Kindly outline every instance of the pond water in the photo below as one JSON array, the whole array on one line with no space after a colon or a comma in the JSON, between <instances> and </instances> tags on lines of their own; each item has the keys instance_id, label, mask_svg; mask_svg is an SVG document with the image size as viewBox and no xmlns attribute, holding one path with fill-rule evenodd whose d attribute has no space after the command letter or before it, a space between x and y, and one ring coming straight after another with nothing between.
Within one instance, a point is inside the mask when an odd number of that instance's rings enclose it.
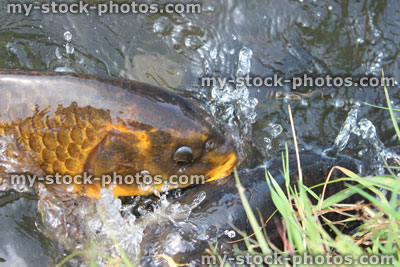
<instances>
[{"instance_id":1,"label":"pond water","mask_svg":"<svg viewBox=\"0 0 400 267\"><path fill-rule=\"evenodd\" d=\"M370 126L386 148L396 145L395 133L388 112L362 104L386 105L382 87L330 87L307 86L292 90L290 83L280 87L227 86L221 89L201 87L200 78L206 76L232 77L245 75L267 77L277 75L286 79L305 75L323 77L327 75L344 77L381 76L382 69L387 77L393 77L397 84L400 79L400 2L395 0L319 1L314 0L246 1L232 0L202 1L202 14L138 14L134 15L106 14L99 16L94 12L87 14L43 14L35 10L28 16L7 13L7 1L0 1L0 68L45 71L67 71L127 78L187 92L197 99L224 124L234 132L244 159L241 168L253 168L271 158L288 143L291 147L292 139L287 108L291 104L298 141L301 148L322 151L332 146L350 111L356 112L351 127L363 118L368 119L358 126L359 132ZM19 266L38 266L60 261L67 253L59 249L57 243L45 236L37 210L37 199L35 195L5 192L0 194L0 258ZM161 201L155 217L159 220L169 212L182 217L186 208L175 210L166 201ZM142 232L144 225L136 224L134 219L118 231L120 235ZM399 86L388 87L393 107L400 108ZM363 151L356 150L358 143L350 144L348 153L353 157L363 159ZM104 205L113 203L113 216L119 213L120 203L107 198L106 191ZM147 237L136 236L136 247L130 249L132 253L140 249L139 242ZM169 236L169 243L183 236ZM343 138L336 143L349 143L348 138ZM194 245L187 241L186 246Z\"/></svg>"}]
</instances>

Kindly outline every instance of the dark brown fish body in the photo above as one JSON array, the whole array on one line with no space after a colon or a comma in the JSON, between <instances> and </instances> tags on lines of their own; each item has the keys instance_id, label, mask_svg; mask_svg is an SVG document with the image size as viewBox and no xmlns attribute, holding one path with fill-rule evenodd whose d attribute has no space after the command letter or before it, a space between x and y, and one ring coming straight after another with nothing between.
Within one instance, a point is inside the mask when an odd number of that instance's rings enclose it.
<instances>
[{"instance_id":1,"label":"dark brown fish body","mask_svg":"<svg viewBox=\"0 0 400 267\"><path fill-rule=\"evenodd\" d=\"M210 243L215 244L218 254L234 258L232 251L236 251L231 241L242 240L242 236L238 234L235 238L231 239L227 236L226 231L239 230L250 234L254 232L251 227L241 201L233 174L230 177L212 182L202 186L185 189L181 197L175 201L179 203L189 205L203 193L207 197L186 217L182 219L178 218L161 223L157 222L148 226L145 230L146 235L142 242L144 254L141 259L142 266L159 266L159 260L153 255L168 255L173 258L175 262L189 262L194 266L205 266L201 259L204 259L204 255L208 255L206 251L210 247ZM280 213L275 213L276 208L272 200L270 188L265 177L267 168L279 185L284 189L285 185L285 179L283 175L281 154L278 152L278 156L266 164L250 170L242 170L237 173L245 190L245 194L254 213L269 221L264 227L270 241L279 247L282 247L282 239L277 230L277 226L281 221ZM363 163L346 156L339 156L335 158L329 158L311 151L302 151L300 155L304 184L309 187L318 184L323 184L330 170L335 166L341 166L363 175ZM206 239L198 240L195 246L187 246L184 238L174 240L174 250L171 250L171 243L164 240L169 240L172 233L186 233L188 227L198 235L211 237ZM293 152L289 157L291 183L296 184L298 180L297 173L298 173L296 156ZM346 188L345 182L339 182L326 188L325 198ZM329 213L324 217L334 221L346 218L339 214ZM356 194L347 199L345 203L355 203L363 198ZM331 180L342 177L342 172L334 171L331 176ZM247 250L242 242L232 242L241 249ZM313 190L318 196L321 192L323 187L318 187ZM354 227L351 221L346 227Z\"/></svg>"},{"instance_id":2,"label":"dark brown fish body","mask_svg":"<svg viewBox=\"0 0 400 267\"><path fill-rule=\"evenodd\" d=\"M70 175L79 175L85 172L96 177L107 174L134 175L141 172L145 172L152 176L160 175L164 183L172 175L202 175L211 180L227 176L237 162L231 139L216 126L212 117L194 104L174 93L152 86L133 81L85 75L58 73L45 73L10 71L0 71L0 150L3 145L3 155L0 155L0 169L3 173L18 172L30 173L42 176L51 174ZM114 190L114 196L148 194L153 192L139 188L135 183L118 185ZM74 186L76 191L83 191L92 196L98 196L100 187L98 182L95 186ZM186 161L181 161L177 150L182 147L189 148L191 153ZM160 191L163 183L152 188ZM177 185L184 188L190 183Z\"/></svg>"}]
</instances>

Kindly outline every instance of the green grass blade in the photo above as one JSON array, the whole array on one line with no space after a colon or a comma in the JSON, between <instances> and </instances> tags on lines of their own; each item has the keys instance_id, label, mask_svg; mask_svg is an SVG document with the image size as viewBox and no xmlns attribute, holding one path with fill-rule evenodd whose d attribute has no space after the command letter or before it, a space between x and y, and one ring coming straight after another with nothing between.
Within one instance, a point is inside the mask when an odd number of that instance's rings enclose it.
<instances>
[{"instance_id":1,"label":"green grass blade","mask_svg":"<svg viewBox=\"0 0 400 267\"><path fill-rule=\"evenodd\" d=\"M357 193L359 194L378 207L384 211L388 214L392 216L398 220L400 220L400 215L394 208L379 201L378 199L371 195L356 187L351 185L347 185L348 187L352 189Z\"/></svg>"},{"instance_id":2,"label":"green grass blade","mask_svg":"<svg viewBox=\"0 0 400 267\"><path fill-rule=\"evenodd\" d=\"M384 86L384 90L387 103L390 115L394 128L399 140L400 140L400 131L399 127L397 123L396 117L395 117L393 108L392 107L389 95L385 84ZM382 72L382 78L384 75L382 70Z\"/></svg>"},{"instance_id":3,"label":"green grass blade","mask_svg":"<svg viewBox=\"0 0 400 267\"><path fill-rule=\"evenodd\" d=\"M381 106L374 105L366 102L364 102L362 103L371 107L377 108L385 110L389 110L389 108ZM400 112L400 109L391 109L396 112Z\"/></svg>"},{"instance_id":4,"label":"green grass blade","mask_svg":"<svg viewBox=\"0 0 400 267\"><path fill-rule=\"evenodd\" d=\"M261 230L256 218L244 193L245 191L244 187L242 185L238 176L236 168L234 170L234 175L236 183L237 188L243 205L245 211L251 226L255 234L257 240L263 253L266 254L272 253L264 237L262 230Z\"/></svg>"}]
</instances>

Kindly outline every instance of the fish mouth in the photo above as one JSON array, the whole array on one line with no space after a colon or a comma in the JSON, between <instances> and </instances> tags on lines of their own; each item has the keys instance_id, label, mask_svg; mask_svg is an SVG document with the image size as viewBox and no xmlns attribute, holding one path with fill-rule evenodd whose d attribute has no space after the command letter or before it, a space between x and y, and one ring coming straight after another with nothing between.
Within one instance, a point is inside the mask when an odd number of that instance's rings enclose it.
<instances>
[{"instance_id":1,"label":"fish mouth","mask_svg":"<svg viewBox=\"0 0 400 267\"><path fill-rule=\"evenodd\" d=\"M218 167L207 173L207 177L210 177L205 181L208 182L226 177L232 173L233 169L238 163L238 159L235 152L228 154L227 159L223 165Z\"/></svg>"}]
</instances>

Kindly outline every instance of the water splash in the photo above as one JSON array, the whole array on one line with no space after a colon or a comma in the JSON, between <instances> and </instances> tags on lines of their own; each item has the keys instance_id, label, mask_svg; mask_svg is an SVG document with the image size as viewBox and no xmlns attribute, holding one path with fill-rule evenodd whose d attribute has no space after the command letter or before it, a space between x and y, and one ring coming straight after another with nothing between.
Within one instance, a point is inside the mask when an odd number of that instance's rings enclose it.
<instances>
[{"instance_id":1,"label":"water splash","mask_svg":"<svg viewBox=\"0 0 400 267\"><path fill-rule=\"evenodd\" d=\"M217 86L212 89L211 94L212 100L210 108L213 115L224 123L233 134L237 144L239 155L243 154L243 141L250 137L248 136L251 131L251 124L255 122L256 115L255 108L258 103L258 99L249 97L249 91L246 85L240 86L227 83L223 88ZM250 73L251 66L252 50L245 47L240 50L238 58L238 64L236 73L236 77L243 77Z\"/></svg>"},{"instance_id":2,"label":"water splash","mask_svg":"<svg viewBox=\"0 0 400 267\"><path fill-rule=\"evenodd\" d=\"M182 56L181 62L189 61L186 67L191 69L186 71L192 74L195 80L195 77L214 76L219 75L226 76L234 74L237 78L250 73L253 50L243 46L233 31L229 36L221 36L220 26L225 25L225 15L217 16L213 13L205 12L198 18L193 14L189 17L184 14L178 14L154 17L151 27L152 32L161 38L171 50ZM222 125L227 125L227 129L234 134L240 157L244 157L244 147L245 139L250 139L251 125L255 120L256 114L254 110L258 102L255 98L250 98L247 86L237 87L233 85L228 85L223 88L212 88L210 93L206 88L196 87L195 98L200 99L203 103L207 103L207 107ZM214 3L210 4L204 3L202 10L215 10ZM244 16L238 11L235 21L244 20ZM228 3L228 10L235 10L236 3ZM217 19L216 23L209 23ZM224 32L229 29L223 29ZM237 19L240 15L241 19Z\"/></svg>"},{"instance_id":3,"label":"water splash","mask_svg":"<svg viewBox=\"0 0 400 267\"><path fill-rule=\"evenodd\" d=\"M14 138L10 136L0 136L0 191L7 191L12 189L19 192L33 192L33 188L30 185L30 181L27 180L25 176L21 175L21 179L12 179L13 174L20 176L19 174L29 173L33 173L31 168L26 167L31 165L30 162L31 155L27 152L21 151L18 149L17 144Z\"/></svg>"},{"instance_id":4,"label":"water splash","mask_svg":"<svg viewBox=\"0 0 400 267\"><path fill-rule=\"evenodd\" d=\"M393 159L400 161L400 155L394 151L385 147L384 143L380 140L374 124L369 120L363 117L359 122L357 120L360 104L356 103L350 111L336 138L334 147L325 151L325 154L331 155L331 153L338 154L340 153L352 156L361 160L367 168L365 171L369 175L377 175L386 173L385 163Z\"/></svg>"},{"instance_id":5,"label":"water splash","mask_svg":"<svg viewBox=\"0 0 400 267\"><path fill-rule=\"evenodd\" d=\"M350 136L350 134L352 130L356 124L360 105L354 105L352 109L350 111L344 123L341 128L339 133L335 140L335 147L337 150L337 152L341 152L346 146L349 140Z\"/></svg>"},{"instance_id":6,"label":"water splash","mask_svg":"<svg viewBox=\"0 0 400 267\"><path fill-rule=\"evenodd\" d=\"M65 249L72 251L91 248L95 243L96 258L98 266L104 266L108 264L104 256L116 259L121 259L119 248L126 254L133 265L139 265L142 255L148 251L142 248L142 241L150 235L154 237L156 233L150 232L146 228L156 227L171 222L185 222L190 215L192 210L198 206L206 197L204 192L200 193L192 202L186 205L168 200L165 194L155 201L151 200L140 203L142 197L135 197L132 203L127 206L123 206L121 200L113 197L112 189L102 189L100 198L96 200L86 197L72 197L61 189L48 188L38 185L40 199L38 205L45 227L42 231L48 236L55 240ZM193 244L182 244L183 233L176 232L168 237L169 243L168 247L183 250L178 246L193 246ZM151 202L151 212L144 210L138 219L130 210L140 211L140 205L143 207ZM200 232L195 232L196 238L209 238ZM179 225L180 228L193 230L193 226L188 226Z\"/></svg>"}]
</instances>

